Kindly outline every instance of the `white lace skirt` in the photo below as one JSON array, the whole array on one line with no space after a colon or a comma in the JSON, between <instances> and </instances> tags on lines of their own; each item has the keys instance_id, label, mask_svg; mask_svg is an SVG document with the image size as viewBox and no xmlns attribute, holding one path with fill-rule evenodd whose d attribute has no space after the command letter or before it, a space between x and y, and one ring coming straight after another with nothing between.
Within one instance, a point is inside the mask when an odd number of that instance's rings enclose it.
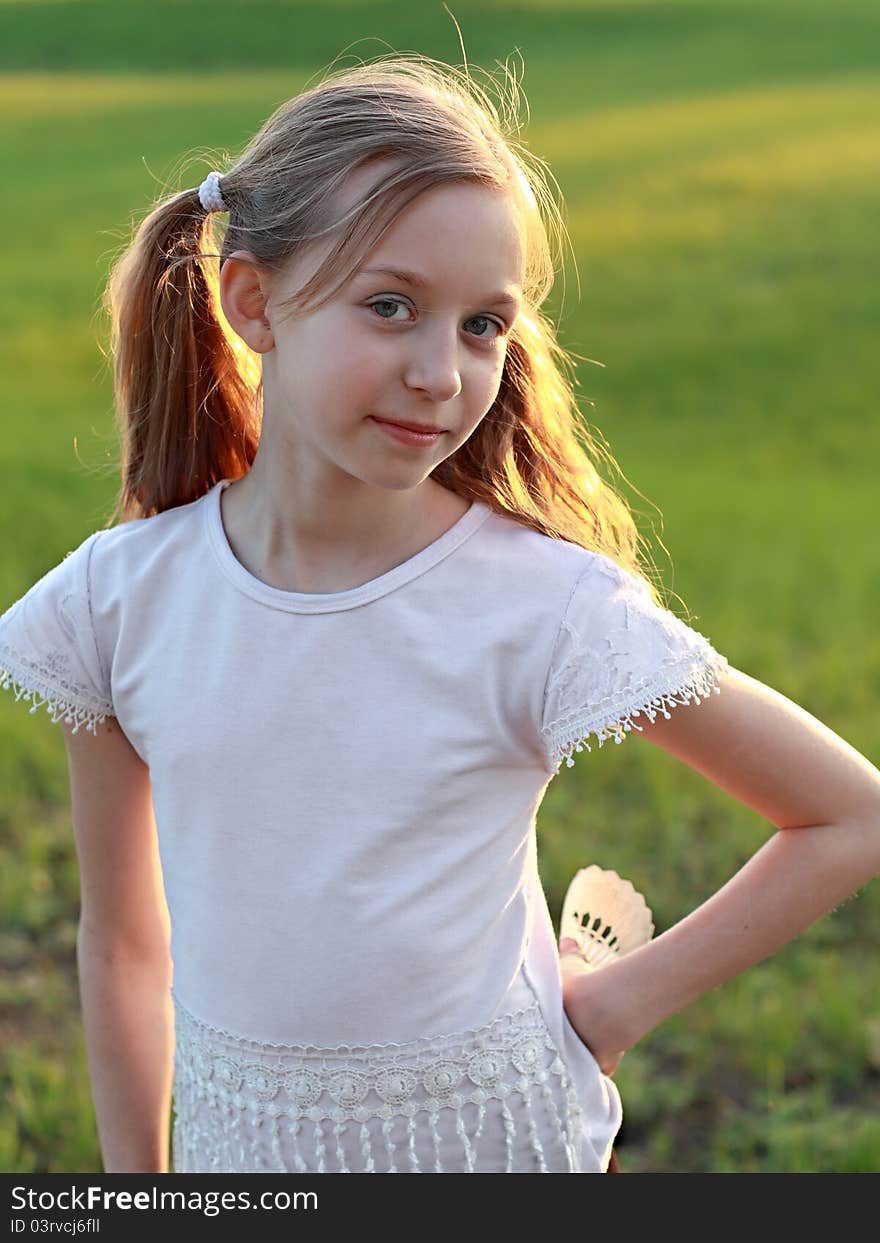
<instances>
[{"instance_id":1,"label":"white lace skirt","mask_svg":"<svg viewBox=\"0 0 880 1243\"><path fill-rule=\"evenodd\" d=\"M174 997L176 1033L172 1154L175 1172L428 1173L581 1173L582 1112L571 1076L552 1039L537 1001L479 1028L397 1044L328 1047L264 1044L210 1026L195 1017Z\"/></svg>"}]
</instances>

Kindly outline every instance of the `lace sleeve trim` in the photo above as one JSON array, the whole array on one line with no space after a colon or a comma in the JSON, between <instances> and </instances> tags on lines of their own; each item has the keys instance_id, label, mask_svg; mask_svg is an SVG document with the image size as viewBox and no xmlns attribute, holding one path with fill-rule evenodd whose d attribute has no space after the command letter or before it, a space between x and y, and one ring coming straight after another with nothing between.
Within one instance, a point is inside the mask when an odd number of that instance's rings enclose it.
<instances>
[{"instance_id":1,"label":"lace sleeve trim","mask_svg":"<svg viewBox=\"0 0 880 1243\"><path fill-rule=\"evenodd\" d=\"M14 690L16 700L34 701L29 713L36 713L39 707L46 706L54 723L63 721L74 725L74 734L83 725L95 735L96 726L114 713L113 705L102 699L72 678L67 656L60 650L51 651L43 661L34 661L4 645L0 645L0 688Z\"/></svg>"},{"instance_id":2,"label":"lace sleeve trim","mask_svg":"<svg viewBox=\"0 0 880 1243\"><path fill-rule=\"evenodd\" d=\"M659 710L666 719L671 718L667 708L708 698L712 692L720 693L720 677L729 666L728 660L714 650L704 636L699 636L707 646L701 651L688 653L685 659L674 658L651 678L600 699L551 723L541 734L557 773L564 758L568 768L574 765L572 753L592 750L586 739L591 733L596 735L599 747L611 736L617 745L624 741L626 732L643 730L633 719L643 714L653 723Z\"/></svg>"}]
</instances>

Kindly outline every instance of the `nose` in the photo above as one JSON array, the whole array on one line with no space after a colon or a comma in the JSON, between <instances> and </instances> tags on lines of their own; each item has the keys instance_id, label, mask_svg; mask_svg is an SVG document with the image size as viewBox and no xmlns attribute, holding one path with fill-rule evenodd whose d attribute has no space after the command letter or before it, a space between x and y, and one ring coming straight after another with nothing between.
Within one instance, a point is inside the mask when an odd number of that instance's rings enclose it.
<instances>
[{"instance_id":1,"label":"nose","mask_svg":"<svg viewBox=\"0 0 880 1243\"><path fill-rule=\"evenodd\" d=\"M461 392L461 380L458 363L459 342L457 324L450 327L438 319L436 323L420 326L420 332L411 334L412 345L407 363L405 377L408 387L425 392L435 401L449 401Z\"/></svg>"}]
</instances>

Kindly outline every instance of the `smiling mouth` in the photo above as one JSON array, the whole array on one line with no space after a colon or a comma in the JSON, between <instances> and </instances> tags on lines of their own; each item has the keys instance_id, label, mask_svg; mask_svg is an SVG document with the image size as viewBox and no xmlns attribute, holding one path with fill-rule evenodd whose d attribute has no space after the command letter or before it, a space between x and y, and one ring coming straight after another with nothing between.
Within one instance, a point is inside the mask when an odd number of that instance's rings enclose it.
<instances>
[{"instance_id":1,"label":"smiling mouth","mask_svg":"<svg viewBox=\"0 0 880 1243\"><path fill-rule=\"evenodd\" d=\"M369 416L378 422L383 423L402 428L402 429L422 434L438 434L444 431L445 429L428 425L423 425L412 423L407 423L384 419L381 419L376 416Z\"/></svg>"}]
</instances>

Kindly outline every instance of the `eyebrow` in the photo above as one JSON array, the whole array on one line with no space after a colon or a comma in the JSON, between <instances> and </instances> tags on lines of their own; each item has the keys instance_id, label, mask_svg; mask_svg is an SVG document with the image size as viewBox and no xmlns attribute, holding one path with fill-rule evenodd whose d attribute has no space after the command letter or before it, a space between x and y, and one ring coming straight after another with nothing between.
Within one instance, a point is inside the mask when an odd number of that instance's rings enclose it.
<instances>
[{"instance_id":1,"label":"eyebrow","mask_svg":"<svg viewBox=\"0 0 880 1243\"><path fill-rule=\"evenodd\" d=\"M377 274L389 275L404 283L420 288L426 288L431 284L426 278L410 270L386 266L359 269L358 275ZM487 298L485 303L495 305L504 305L514 309L519 308L520 302L511 292L499 292Z\"/></svg>"}]
</instances>

